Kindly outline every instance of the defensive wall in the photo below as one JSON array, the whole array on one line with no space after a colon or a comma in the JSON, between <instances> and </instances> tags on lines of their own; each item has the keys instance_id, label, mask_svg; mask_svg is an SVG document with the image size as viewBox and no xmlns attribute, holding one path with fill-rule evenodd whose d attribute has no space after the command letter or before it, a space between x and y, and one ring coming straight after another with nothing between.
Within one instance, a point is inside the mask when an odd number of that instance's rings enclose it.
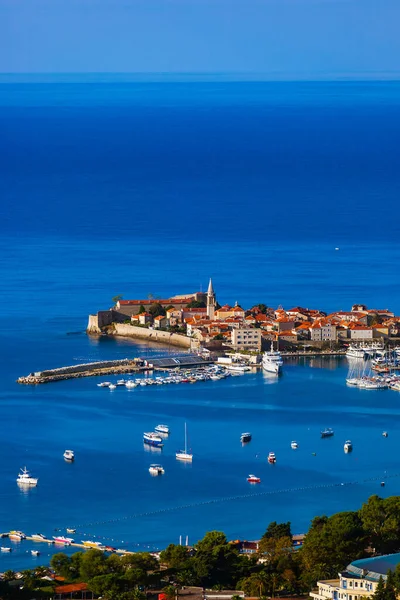
<instances>
[{"instance_id":1,"label":"defensive wall","mask_svg":"<svg viewBox=\"0 0 400 600\"><path fill-rule=\"evenodd\" d=\"M197 347L198 342L195 340L191 340L187 336L179 334L142 327L134 326L129 324L113 323L112 331L108 332L112 335L138 338L150 341L182 347L187 349Z\"/></svg>"}]
</instances>

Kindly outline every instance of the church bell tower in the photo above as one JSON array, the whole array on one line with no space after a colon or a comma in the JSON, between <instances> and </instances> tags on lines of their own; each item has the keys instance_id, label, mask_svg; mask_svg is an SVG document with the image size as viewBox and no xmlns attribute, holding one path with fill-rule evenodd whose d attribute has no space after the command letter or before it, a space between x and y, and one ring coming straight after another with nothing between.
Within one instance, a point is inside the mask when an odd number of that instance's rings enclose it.
<instances>
[{"instance_id":1,"label":"church bell tower","mask_svg":"<svg viewBox=\"0 0 400 600\"><path fill-rule=\"evenodd\" d=\"M210 278L207 294L207 315L208 319L213 320L214 320L214 316L216 305L216 298L212 283L212 279Z\"/></svg>"}]
</instances>

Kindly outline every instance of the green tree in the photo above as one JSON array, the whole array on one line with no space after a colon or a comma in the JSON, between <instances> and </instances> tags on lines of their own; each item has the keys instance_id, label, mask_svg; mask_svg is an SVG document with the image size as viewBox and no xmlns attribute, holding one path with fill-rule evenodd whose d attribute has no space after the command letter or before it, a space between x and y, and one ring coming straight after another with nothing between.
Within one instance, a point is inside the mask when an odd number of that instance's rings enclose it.
<instances>
[{"instance_id":1,"label":"green tree","mask_svg":"<svg viewBox=\"0 0 400 600\"><path fill-rule=\"evenodd\" d=\"M218 334L212 338L214 339L212 340L216 340L220 341L225 339L223 335L222 334Z\"/></svg>"},{"instance_id":2,"label":"green tree","mask_svg":"<svg viewBox=\"0 0 400 600\"><path fill-rule=\"evenodd\" d=\"M386 600L385 595L385 587L382 575L379 579L376 590L372 596L372 600Z\"/></svg>"},{"instance_id":3,"label":"green tree","mask_svg":"<svg viewBox=\"0 0 400 600\"><path fill-rule=\"evenodd\" d=\"M16 579L16 573L12 570L6 570L3 574L3 580L7 582L10 581L12 581Z\"/></svg>"},{"instance_id":4,"label":"green tree","mask_svg":"<svg viewBox=\"0 0 400 600\"><path fill-rule=\"evenodd\" d=\"M190 558L188 554L188 550L185 546L170 544L167 548L160 553L160 563L165 564L170 568L179 569L187 569Z\"/></svg>"},{"instance_id":5,"label":"green tree","mask_svg":"<svg viewBox=\"0 0 400 600\"><path fill-rule=\"evenodd\" d=\"M117 295L113 297L112 298L112 302L115 304L117 304L118 301L123 299L123 296L121 295Z\"/></svg>"},{"instance_id":6,"label":"green tree","mask_svg":"<svg viewBox=\"0 0 400 600\"><path fill-rule=\"evenodd\" d=\"M104 574L95 576L88 580L88 588L97 596L101 596L108 600L116 600L119 596L120 593L126 591L126 583L124 579L113 573L111 574Z\"/></svg>"},{"instance_id":7,"label":"green tree","mask_svg":"<svg viewBox=\"0 0 400 600\"><path fill-rule=\"evenodd\" d=\"M164 308L159 303L155 302L149 307L148 311L153 317L154 318L161 315L165 317L166 312Z\"/></svg>"},{"instance_id":8,"label":"green tree","mask_svg":"<svg viewBox=\"0 0 400 600\"><path fill-rule=\"evenodd\" d=\"M265 532L261 539L275 538L276 539L284 537L292 537L291 530L291 522L279 523L279 525L276 521L272 521L268 526Z\"/></svg>"},{"instance_id":9,"label":"green tree","mask_svg":"<svg viewBox=\"0 0 400 600\"><path fill-rule=\"evenodd\" d=\"M106 557L102 551L95 549L91 549L84 553L81 559L80 570L80 575L83 580L86 581L90 580L98 576L101 576L107 573L107 561Z\"/></svg>"},{"instance_id":10,"label":"green tree","mask_svg":"<svg viewBox=\"0 0 400 600\"><path fill-rule=\"evenodd\" d=\"M64 553L57 553L52 556L50 561L50 565L57 575L64 577L68 579L69 577L70 558Z\"/></svg>"},{"instance_id":11,"label":"green tree","mask_svg":"<svg viewBox=\"0 0 400 600\"><path fill-rule=\"evenodd\" d=\"M143 314L141 313L146 312L146 310L143 304L141 304L139 308L139 313L137 314Z\"/></svg>"},{"instance_id":12,"label":"green tree","mask_svg":"<svg viewBox=\"0 0 400 600\"><path fill-rule=\"evenodd\" d=\"M257 305L257 306L261 312L261 313L266 314L268 309L268 308L265 304L261 303Z\"/></svg>"},{"instance_id":13,"label":"green tree","mask_svg":"<svg viewBox=\"0 0 400 600\"><path fill-rule=\"evenodd\" d=\"M333 577L352 561L365 556L365 549L367 541L360 517L356 512L342 512L329 517L317 517L313 519L311 527L306 536L301 552L303 575L304 582L310 586L314 585L319 578L326 578Z\"/></svg>"},{"instance_id":14,"label":"green tree","mask_svg":"<svg viewBox=\"0 0 400 600\"><path fill-rule=\"evenodd\" d=\"M194 300L192 301L186 305L186 308L206 308L206 303L203 301L198 301Z\"/></svg>"},{"instance_id":15,"label":"green tree","mask_svg":"<svg viewBox=\"0 0 400 600\"><path fill-rule=\"evenodd\" d=\"M387 574L387 577L385 587L385 600L397 600L396 582L394 574L390 569Z\"/></svg>"},{"instance_id":16,"label":"green tree","mask_svg":"<svg viewBox=\"0 0 400 600\"><path fill-rule=\"evenodd\" d=\"M368 501L362 505L359 514L364 528L368 536L370 545L379 553L386 554L397 552L400 548L400 540L398 534L400 527L400 497L396 496L383 499L375 495L370 497Z\"/></svg>"},{"instance_id":17,"label":"green tree","mask_svg":"<svg viewBox=\"0 0 400 600\"><path fill-rule=\"evenodd\" d=\"M268 562L275 565L283 558L289 556L292 552L292 538L287 536L277 538L273 537L261 538L259 545L258 553L266 556Z\"/></svg>"}]
</instances>

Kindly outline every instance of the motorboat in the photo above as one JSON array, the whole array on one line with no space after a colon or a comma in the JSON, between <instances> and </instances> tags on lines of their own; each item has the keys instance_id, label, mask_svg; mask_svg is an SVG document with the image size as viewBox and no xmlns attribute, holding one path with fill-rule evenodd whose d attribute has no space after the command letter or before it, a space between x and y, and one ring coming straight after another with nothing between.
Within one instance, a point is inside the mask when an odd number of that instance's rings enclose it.
<instances>
[{"instance_id":1,"label":"motorboat","mask_svg":"<svg viewBox=\"0 0 400 600\"><path fill-rule=\"evenodd\" d=\"M30 536L33 540L43 541L47 539L43 534L37 533Z\"/></svg>"},{"instance_id":2,"label":"motorboat","mask_svg":"<svg viewBox=\"0 0 400 600\"><path fill-rule=\"evenodd\" d=\"M100 542L92 541L88 540L86 541L81 541L82 545L87 548L91 548L98 549L104 545Z\"/></svg>"},{"instance_id":3,"label":"motorboat","mask_svg":"<svg viewBox=\"0 0 400 600\"><path fill-rule=\"evenodd\" d=\"M16 541L20 541L24 539L26 539L26 534L20 531L12 530L11 532L10 530L8 537L13 540Z\"/></svg>"},{"instance_id":4,"label":"motorboat","mask_svg":"<svg viewBox=\"0 0 400 600\"><path fill-rule=\"evenodd\" d=\"M157 464L153 464L149 466L149 471L151 475L161 475L165 473L165 471L163 467L161 465Z\"/></svg>"},{"instance_id":5,"label":"motorboat","mask_svg":"<svg viewBox=\"0 0 400 600\"><path fill-rule=\"evenodd\" d=\"M115 384L111 384L108 386L109 390L115 390L117 386Z\"/></svg>"},{"instance_id":6,"label":"motorboat","mask_svg":"<svg viewBox=\"0 0 400 600\"><path fill-rule=\"evenodd\" d=\"M20 485L32 487L36 486L38 482L38 478L35 478L31 477L30 473L27 469L26 467L22 468L21 468L16 481Z\"/></svg>"},{"instance_id":7,"label":"motorboat","mask_svg":"<svg viewBox=\"0 0 400 600\"><path fill-rule=\"evenodd\" d=\"M163 445L163 441L162 439L157 433L153 432L145 432L143 435L143 440L145 444L156 447L162 447Z\"/></svg>"},{"instance_id":8,"label":"motorboat","mask_svg":"<svg viewBox=\"0 0 400 600\"><path fill-rule=\"evenodd\" d=\"M109 387L111 384L111 382L106 381L104 382L98 383L97 386L100 387Z\"/></svg>"},{"instance_id":9,"label":"motorboat","mask_svg":"<svg viewBox=\"0 0 400 600\"><path fill-rule=\"evenodd\" d=\"M53 536L54 542L59 544L70 545L75 542L74 541L74 540L75 539L62 536Z\"/></svg>"},{"instance_id":10,"label":"motorboat","mask_svg":"<svg viewBox=\"0 0 400 600\"><path fill-rule=\"evenodd\" d=\"M297 449L298 447L298 443L296 441L292 441L291 444L291 448L293 449Z\"/></svg>"},{"instance_id":11,"label":"motorboat","mask_svg":"<svg viewBox=\"0 0 400 600\"><path fill-rule=\"evenodd\" d=\"M160 424L156 426L154 430L155 432L165 434L169 434L170 432L170 430L168 426L163 424Z\"/></svg>"},{"instance_id":12,"label":"motorboat","mask_svg":"<svg viewBox=\"0 0 400 600\"><path fill-rule=\"evenodd\" d=\"M76 529L72 528L66 528L67 533L71 533L72 534L76 533Z\"/></svg>"},{"instance_id":13,"label":"motorboat","mask_svg":"<svg viewBox=\"0 0 400 600\"><path fill-rule=\"evenodd\" d=\"M239 363L235 364L234 363L229 365L227 365L224 367L230 371L239 373L243 373L249 371L251 371L251 367L250 367L247 365Z\"/></svg>"},{"instance_id":14,"label":"motorboat","mask_svg":"<svg viewBox=\"0 0 400 600\"><path fill-rule=\"evenodd\" d=\"M184 429L185 433L184 438L184 450L181 450L176 453L176 459L184 461L188 461L191 462L193 458L193 454L188 452L187 445L187 426L185 421L185 425Z\"/></svg>"},{"instance_id":15,"label":"motorboat","mask_svg":"<svg viewBox=\"0 0 400 600\"><path fill-rule=\"evenodd\" d=\"M75 457L74 455L74 451L70 450L65 450L63 456L65 460L73 462Z\"/></svg>"},{"instance_id":16,"label":"motorboat","mask_svg":"<svg viewBox=\"0 0 400 600\"><path fill-rule=\"evenodd\" d=\"M268 462L271 464L277 463L276 462L276 456L274 452L269 452L268 458Z\"/></svg>"},{"instance_id":17,"label":"motorboat","mask_svg":"<svg viewBox=\"0 0 400 600\"><path fill-rule=\"evenodd\" d=\"M347 440L344 445L344 452L347 453L351 452L353 448L352 442L349 440Z\"/></svg>"},{"instance_id":18,"label":"motorboat","mask_svg":"<svg viewBox=\"0 0 400 600\"><path fill-rule=\"evenodd\" d=\"M388 432L386 431L385 430L382 434L382 436L386 438L387 436L388 438Z\"/></svg>"},{"instance_id":19,"label":"motorboat","mask_svg":"<svg viewBox=\"0 0 400 600\"><path fill-rule=\"evenodd\" d=\"M11 552L12 550L12 548L10 547L5 547L1 546L0 549L1 552Z\"/></svg>"},{"instance_id":20,"label":"motorboat","mask_svg":"<svg viewBox=\"0 0 400 600\"><path fill-rule=\"evenodd\" d=\"M243 443L247 443L251 441L252 437L252 434L249 432L244 432L246 433L242 433L240 437L240 441Z\"/></svg>"},{"instance_id":21,"label":"motorboat","mask_svg":"<svg viewBox=\"0 0 400 600\"><path fill-rule=\"evenodd\" d=\"M332 428L325 428L325 429L321 431L321 437L323 438L332 437L334 434L334 432Z\"/></svg>"},{"instance_id":22,"label":"motorboat","mask_svg":"<svg viewBox=\"0 0 400 600\"><path fill-rule=\"evenodd\" d=\"M40 555L40 551L38 550L31 550L31 555L35 556L39 556Z\"/></svg>"},{"instance_id":23,"label":"motorboat","mask_svg":"<svg viewBox=\"0 0 400 600\"><path fill-rule=\"evenodd\" d=\"M253 474L251 474L247 477L247 481L250 483L261 483L261 479Z\"/></svg>"},{"instance_id":24,"label":"motorboat","mask_svg":"<svg viewBox=\"0 0 400 600\"><path fill-rule=\"evenodd\" d=\"M278 374L282 372L283 362L282 357L279 351L274 351L273 346L273 342L271 342L271 347L270 351L263 352L262 365L263 369L268 372Z\"/></svg>"},{"instance_id":25,"label":"motorboat","mask_svg":"<svg viewBox=\"0 0 400 600\"><path fill-rule=\"evenodd\" d=\"M126 388L131 389L129 388L134 388L138 386L138 383L135 382L131 380L127 380L129 381L126 381L125 386Z\"/></svg>"},{"instance_id":26,"label":"motorboat","mask_svg":"<svg viewBox=\"0 0 400 600\"><path fill-rule=\"evenodd\" d=\"M354 345L350 345L346 352L346 356L349 358L365 359L365 349L361 347Z\"/></svg>"}]
</instances>

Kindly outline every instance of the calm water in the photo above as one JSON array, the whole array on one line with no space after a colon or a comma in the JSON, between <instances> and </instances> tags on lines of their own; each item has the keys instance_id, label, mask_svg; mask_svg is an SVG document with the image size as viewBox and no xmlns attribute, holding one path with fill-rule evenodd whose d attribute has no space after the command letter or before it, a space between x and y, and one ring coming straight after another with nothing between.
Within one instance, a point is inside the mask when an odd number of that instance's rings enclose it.
<instances>
[{"instance_id":1,"label":"calm water","mask_svg":"<svg viewBox=\"0 0 400 600\"><path fill-rule=\"evenodd\" d=\"M386 84L194 84L89 85L0 85L0 171L1 216L0 262L2 323L0 330L0 419L2 424L0 478L0 531L14 528L51 535L67 526L77 526L77 540L94 537L119 547L160 548L186 534L193 542L211 528L223 529L231 537L257 538L271 520L291 520L295 531L305 531L313 515L355 508L372 493L400 494L399 479L391 476L384 490L378 485L381 477L398 473L399 394L345 388L346 361L326 360L285 364L285 375L277 382L257 373L217 382L111 391L97 388L94 378L32 388L16 386L14 379L33 370L89 360L151 354L158 350L123 341L89 339L84 333L88 313L111 305L111 297L120 292L125 298L191 292L204 287L212 274L220 303L304 305L329 310L349 308L356 301L400 311L399 262L399 180L400 86ZM173 431L160 456L143 450L142 433L159 422L167 422ZM8 555L0 555L0 571L48 561L48 547L38 559L31 558L27 542ZM24 495L14 482L19 467L26 464L40 480L37 488ZM174 454L181 444L186 420L194 455L193 465L177 464ZM163 463L166 472L163 478L150 478L147 469L152 461ZM66 446L75 449L77 460L71 466L61 459ZM245 429L253 432L253 441L243 449L237 439ZM318 431L325 426L335 427L335 438L321 441ZM263 479L259 486L250 488L245 476L253 471ZM343 454L343 442L349 438L355 443L352 455ZM278 455L275 467L265 463L270 449ZM290 449L292 438L300 443L297 452ZM389 438L381 438L382 429L389 429Z\"/></svg>"}]
</instances>

